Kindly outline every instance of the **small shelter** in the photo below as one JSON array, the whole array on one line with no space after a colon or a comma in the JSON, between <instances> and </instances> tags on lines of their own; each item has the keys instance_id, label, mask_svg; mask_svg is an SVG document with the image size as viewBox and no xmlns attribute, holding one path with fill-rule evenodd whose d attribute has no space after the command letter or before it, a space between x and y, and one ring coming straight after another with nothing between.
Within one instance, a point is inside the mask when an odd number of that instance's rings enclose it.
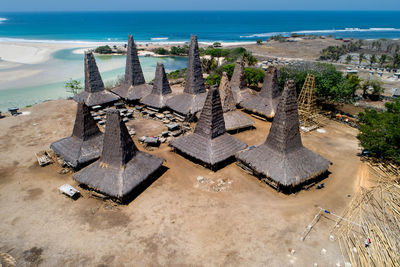
<instances>
[{"instance_id":1,"label":"small shelter","mask_svg":"<svg viewBox=\"0 0 400 267\"><path fill-rule=\"evenodd\" d=\"M124 123L120 117L119 111L115 109L109 109L107 112L107 119L102 153L100 159L76 173L73 178L78 182L108 195L123 202L130 194L134 189L151 176L162 166L163 159L138 150L131 137Z\"/></svg>"},{"instance_id":2,"label":"small shelter","mask_svg":"<svg viewBox=\"0 0 400 267\"><path fill-rule=\"evenodd\" d=\"M286 82L279 105L268 136L265 142L257 147L246 150L237 155L237 159L257 176L267 177L269 183L279 190L281 189L294 187L301 184L326 172L330 166L330 161L315 153L303 146L300 133L297 106L296 90L294 81L292 80Z\"/></svg>"},{"instance_id":3,"label":"small shelter","mask_svg":"<svg viewBox=\"0 0 400 267\"><path fill-rule=\"evenodd\" d=\"M103 140L103 133L99 129L92 116L91 116L89 108L81 101L78 105L75 122L72 134L70 137L66 137L51 144L50 148L58 155L62 157L68 164L74 168L100 158Z\"/></svg>"},{"instance_id":4,"label":"small shelter","mask_svg":"<svg viewBox=\"0 0 400 267\"><path fill-rule=\"evenodd\" d=\"M155 76L155 80L153 86L152 92L148 95L143 98L142 97L141 103L153 108L155 108L161 110L165 108L166 106L166 100L170 97L172 96L172 91L170 87L170 85L165 72L164 65L161 63L157 63L156 71Z\"/></svg>"},{"instance_id":5,"label":"small shelter","mask_svg":"<svg viewBox=\"0 0 400 267\"><path fill-rule=\"evenodd\" d=\"M227 133L226 131L222 107L219 93L217 88L211 88L208 93L204 106L200 115L199 121L195 128L194 132L188 135L180 137L172 141L170 145L177 150L201 162L206 164L206 166L212 168L218 164L222 163L235 155L239 151L248 147L245 143Z\"/></svg>"},{"instance_id":6,"label":"small shelter","mask_svg":"<svg viewBox=\"0 0 400 267\"><path fill-rule=\"evenodd\" d=\"M205 88L200 59L199 50L197 39L197 36L191 35L191 41L189 51L189 60L188 67L186 75L186 81L183 93L174 96L167 100L167 106L172 110L177 113L186 117L193 115L200 111L204 104L206 97L206 90Z\"/></svg>"},{"instance_id":7,"label":"small shelter","mask_svg":"<svg viewBox=\"0 0 400 267\"><path fill-rule=\"evenodd\" d=\"M84 70L85 68L85 87L84 91L74 96L74 100L79 103L79 102L83 102L90 107L98 105L109 105L120 99L118 96L112 93L105 90L103 81L97 66L95 58L92 52L86 52L85 55Z\"/></svg>"},{"instance_id":8,"label":"small shelter","mask_svg":"<svg viewBox=\"0 0 400 267\"><path fill-rule=\"evenodd\" d=\"M242 57L240 57L236 62L236 63L230 83L234 99L236 104L238 104L246 98L249 93L250 88L247 88L247 83L244 70L245 64Z\"/></svg>"},{"instance_id":9,"label":"small shelter","mask_svg":"<svg viewBox=\"0 0 400 267\"><path fill-rule=\"evenodd\" d=\"M228 77L227 73L223 72L219 88L219 90L223 112L226 130L231 131L239 130L249 128L253 126L255 122L244 114L237 110L236 105L231 88Z\"/></svg>"},{"instance_id":10,"label":"small shelter","mask_svg":"<svg viewBox=\"0 0 400 267\"><path fill-rule=\"evenodd\" d=\"M263 116L267 118L272 119L275 115L276 109L279 102L280 96L280 91L278 85L278 70L272 66L268 68L265 76L262 88L259 93L253 91L246 96L240 103L243 108L249 111Z\"/></svg>"},{"instance_id":11,"label":"small shelter","mask_svg":"<svg viewBox=\"0 0 400 267\"><path fill-rule=\"evenodd\" d=\"M138 55L136 45L131 34L128 37L127 55L126 59L125 80L120 86L110 90L114 93L118 95L125 100L133 102L138 101L145 96L151 93L152 88L150 85L146 84L141 66Z\"/></svg>"}]
</instances>

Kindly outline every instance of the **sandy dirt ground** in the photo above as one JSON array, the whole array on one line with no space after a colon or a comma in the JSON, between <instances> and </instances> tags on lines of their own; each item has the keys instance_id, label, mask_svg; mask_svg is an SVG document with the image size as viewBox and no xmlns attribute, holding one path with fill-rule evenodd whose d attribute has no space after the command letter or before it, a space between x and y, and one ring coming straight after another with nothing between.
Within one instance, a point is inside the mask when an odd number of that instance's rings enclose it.
<instances>
[{"instance_id":1,"label":"sandy dirt ground","mask_svg":"<svg viewBox=\"0 0 400 267\"><path fill-rule=\"evenodd\" d=\"M343 44L341 41L335 40L331 38L321 39L308 40L308 39L297 38L297 42L285 42L273 41L265 42L261 45L254 44L248 45L244 45L244 47L252 52L254 56L263 58L266 57L281 57L287 59L314 60L320 57L320 51L329 46L336 45L340 46Z\"/></svg>"},{"instance_id":2,"label":"sandy dirt ground","mask_svg":"<svg viewBox=\"0 0 400 267\"><path fill-rule=\"evenodd\" d=\"M305 146L319 153L333 162L323 190L313 188L290 195L279 193L243 171L234 163L214 173L176 154L165 143L158 149L148 152L164 158L167 169L154 183L128 205L118 205L112 202L91 198L85 190L80 188L83 196L75 201L59 193L57 188L63 184L68 183L79 189L71 174L59 174L61 167L55 164L40 168L36 161L35 152L48 149L51 142L71 134L77 104L69 99L42 103L25 110L27 115L0 119L0 251L8 253L16 259L19 266L316 266L335 266L339 262L344 265L338 244L328 238L334 222L332 217L323 216L304 242L300 241L301 233L318 212L319 206L340 214L361 184L360 180L367 175L358 156L359 149L355 129L329 120L325 127L326 133L313 132L302 135ZM235 135L249 145L258 145L264 141L272 123L256 120L256 130L245 131ZM137 134L134 140L140 150L144 147L137 142L137 137L145 134L153 135L165 130L160 122L141 119L137 119L128 123L136 128ZM215 185L222 181L223 190L215 190ZM197 180L198 176L203 176L206 182L200 184Z\"/></svg>"}]
</instances>

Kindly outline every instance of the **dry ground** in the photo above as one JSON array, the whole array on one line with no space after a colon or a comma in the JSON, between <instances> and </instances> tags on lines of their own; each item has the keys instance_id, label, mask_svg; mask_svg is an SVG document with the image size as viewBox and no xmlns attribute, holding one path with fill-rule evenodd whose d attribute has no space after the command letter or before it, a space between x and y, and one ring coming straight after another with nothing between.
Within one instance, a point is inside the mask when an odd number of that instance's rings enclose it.
<instances>
[{"instance_id":1,"label":"dry ground","mask_svg":"<svg viewBox=\"0 0 400 267\"><path fill-rule=\"evenodd\" d=\"M339 260L344 266L336 241L329 240L329 232L334 224L331 218L323 217L304 242L300 242L300 234L316 214L319 206L340 213L350 201L353 194L359 188L361 176L365 176L365 169L360 173L361 162L356 155L359 151L355 129L333 122L325 126L326 133L311 132L303 136L304 145L333 161L330 175L325 181L325 188L321 190L312 189L291 195L279 193L243 171L236 164L232 164L214 173L172 152L166 144L150 153L163 157L168 170L146 190L128 205L117 205L112 202L90 198L85 190L81 189L83 197L74 201L60 194L57 188L66 182L78 188L71 174L59 174L60 167L55 164L42 168L38 166L34 153L49 148L50 143L71 133L77 104L70 100L60 100L39 104L27 109L32 114L0 119L0 251L10 253L18 262L18 266L223 266L313 266L314 262L321 266L335 266ZM270 126L269 122L257 121L256 129L235 135L250 145L257 145L265 140ZM226 192L215 192L197 184L197 179L199 175L215 181L220 178L233 181ZM139 136L146 133L150 135L164 130L159 122L140 120L133 121ZM327 250L325 255L320 254L323 248ZM142 149L135 136L137 146ZM294 248L295 254L289 253Z\"/></svg>"}]
</instances>

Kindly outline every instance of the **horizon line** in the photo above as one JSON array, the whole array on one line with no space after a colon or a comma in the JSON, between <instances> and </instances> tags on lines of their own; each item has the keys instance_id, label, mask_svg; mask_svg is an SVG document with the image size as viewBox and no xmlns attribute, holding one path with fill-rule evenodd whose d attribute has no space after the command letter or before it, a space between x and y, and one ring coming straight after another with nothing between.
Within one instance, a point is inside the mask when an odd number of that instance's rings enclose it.
<instances>
[{"instance_id":1,"label":"horizon line","mask_svg":"<svg viewBox=\"0 0 400 267\"><path fill-rule=\"evenodd\" d=\"M359 10L355 9L341 10L328 10L324 9L318 10L307 9L301 10L298 9L294 10L282 10L278 9L274 10L257 10L253 9L245 10L226 10L222 9L208 10L181 9L173 10L148 10L142 9L144 10L27 10L17 11L13 10L5 11L0 11L0 13L42 13L40 12L47 13L57 13L61 12L66 13L92 12L119 12L123 13L132 12L400 12L400 9L396 10Z\"/></svg>"}]
</instances>

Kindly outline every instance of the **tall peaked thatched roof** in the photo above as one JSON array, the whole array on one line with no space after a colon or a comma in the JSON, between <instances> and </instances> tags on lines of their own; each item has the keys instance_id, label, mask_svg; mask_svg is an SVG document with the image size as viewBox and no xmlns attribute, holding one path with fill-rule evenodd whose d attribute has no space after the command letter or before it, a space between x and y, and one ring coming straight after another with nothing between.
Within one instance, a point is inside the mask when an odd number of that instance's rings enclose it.
<instances>
[{"instance_id":1,"label":"tall peaked thatched roof","mask_svg":"<svg viewBox=\"0 0 400 267\"><path fill-rule=\"evenodd\" d=\"M78 167L78 166L94 160L100 157L103 139L103 136L91 115L88 107L82 102L78 104L75 122L72 134L72 136L59 140L51 144L51 148L55 153L59 155L74 168Z\"/></svg>"},{"instance_id":2,"label":"tall peaked thatched roof","mask_svg":"<svg viewBox=\"0 0 400 267\"><path fill-rule=\"evenodd\" d=\"M228 77L226 72L223 72L219 88L224 116L226 130L229 131L237 130L251 127L254 125L254 121L236 109L236 105L231 88Z\"/></svg>"},{"instance_id":3,"label":"tall peaked thatched roof","mask_svg":"<svg viewBox=\"0 0 400 267\"><path fill-rule=\"evenodd\" d=\"M186 75L186 81L184 91L185 93L194 94L200 94L206 92L204 82L200 58L198 43L196 35L192 35L189 50L189 58L188 67Z\"/></svg>"},{"instance_id":4,"label":"tall peaked thatched roof","mask_svg":"<svg viewBox=\"0 0 400 267\"><path fill-rule=\"evenodd\" d=\"M254 92L247 95L247 97L240 102L240 105L247 110L264 116L268 118L274 118L276 110L280 97L280 93L278 85L278 70L273 66L268 68L264 81L262 88L259 93Z\"/></svg>"},{"instance_id":5,"label":"tall peaked thatched roof","mask_svg":"<svg viewBox=\"0 0 400 267\"><path fill-rule=\"evenodd\" d=\"M105 91L103 82L94 57L93 53L89 52L85 54L84 64L85 76L85 90L82 92L74 96L74 100L79 103L80 102L84 102L88 106L102 105L106 104L110 104L118 100L119 98L118 96L112 93Z\"/></svg>"},{"instance_id":6,"label":"tall peaked thatched roof","mask_svg":"<svg viewBox=\"0 0 400 267\"><path fill-rule=\"evenodd\" d=\"M225 112L232 111L236 110L236 105L231 88L231 87L228 76L226 72L223 72L220 83L219 87L219 91L223 110L225 114Z\"/></svg>"},{"instance_id":7,"label":"tall peaked thatched roof","mask_svg":"<svg viewBox=\"0 0 400 267\"><path fill-rule=\"evenodd\" d=\"M143 97L151 92L151 86L146 84L141 66L138 55L136 45L134 42L132 34L128 36L127 56L126 60L125 77L124 83L117 87L111 90L115 93L125 99L131 101L135 101L139 100Z\"/></svg>"},{"instance_id":8,"label":"tall peaked thatched roof","mask_svg":"<svg viewBox=\"0 0 400 267\"><path fill-rule=\"evenodd\" d=\"M245 96L248 89L247 87L247 83L244 70L245 64L242 57L240 57L236 62L232 77L230 82L234 99L235 99L235 103L238 104L242 101Z\"/></svg>"},{"instance_id":9,"label":"tall peaked thatched roof","mask_svg":"<svg viewBox=\"0 0 400 267\"><path fill-rule=\"evenodd\" d=\"M152 92L141 100L141 103L145 104L145 105L160 109L162 109L166 107L166 101L171 95L172 91L170 87L170 85L165 72L164 65L161 63L157 63L156 71L155 76L155 80L153 86Z\"/></svg>"},{"instance_id":10,"label":"tall peaked thatched roof","mask_svg":"<svg viewBox=\"0 0 400 267\"><path fill-rule=\"evenodd\" d=\"M167 101L167 106L174 111L181 114L185 116L192 115L200 111L204 103L206 96L206 91L203 78L201 65L198 44L197 40L197 36L191 35L191 41L189 51L189 60L188 67L186 75L186 80L185 87L183 93L172 97Z\"/></svg>"},{"instance_id":11,"label":"tall peaked thatched roof","mask_svg":"<svg viewBox=\"0 0 400 267\"><path fill-rule=\"evenodd\" d=\"M104 193L112 197L122 200L130 194L132 190L152 175L161 167L163 160L160 158L138 150L129 134L127 129L120 117L118 110L112 109L107 111L107 120L104 139L103 151L100 159L75 174L74 179L81 183Z\"/></svg>"},{"instance_id":12,"label":"tall peaked thatched roof","mask_svg":"<svg viewBox=\"0 0 400 267\"><path fill-rule=\"evenodd\" d=\"M251 150L247 150L238 154L237 159L252 169L255 173L264 175L277 184L283 186L294 186L302 183L327 171L330 163L328 160L304 147L302 143L300 134L297 107L297 101L295 83L291 80L286 83L270 132L265 142L261 145Z\"/></svg>"},{"instance_id":13,"label":"tall peaked thatched roof","mask_svg":"<svg viewBox=\"0 0 400 267\"><path fill-rule=\"evenodd\" d=\"M226 133L224 118L219 93L216 88L211 88L208 93L206 101L202 110L199 121L193 133L188 135L179 137L171 142L171 146L183 153L188 155L207 164L210 167L222 162L233 156L237 151L244 149L247 145L243 142Z\"/></svg>"}]
</instances>

